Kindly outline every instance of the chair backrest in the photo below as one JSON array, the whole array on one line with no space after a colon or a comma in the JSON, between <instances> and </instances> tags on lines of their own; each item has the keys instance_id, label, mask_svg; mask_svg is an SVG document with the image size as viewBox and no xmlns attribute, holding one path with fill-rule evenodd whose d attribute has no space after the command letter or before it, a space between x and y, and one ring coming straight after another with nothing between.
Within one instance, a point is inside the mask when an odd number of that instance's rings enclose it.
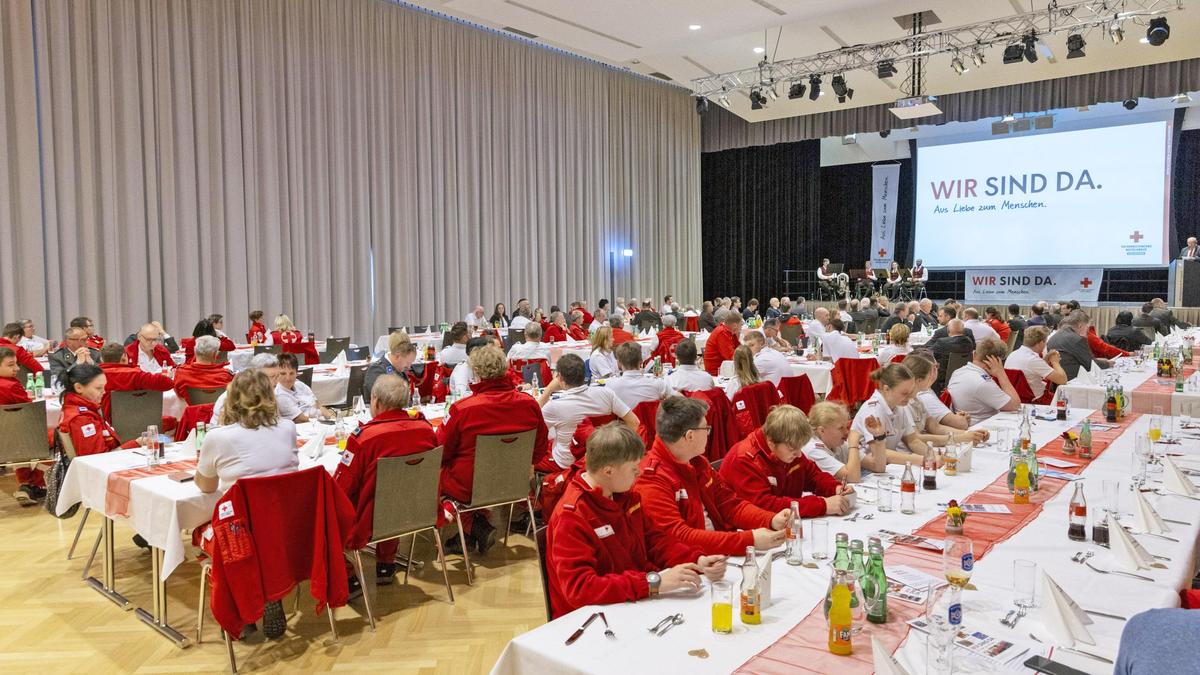
<instances>
[{"instance_id":1,"label":"chair backrest","mask_svg":"<svg viewBox=\"0 0 1200 675\"><path fill-rule=\"evenodd\" d=\"M319 354L319 361L322 363L328 363L349 348L350 337L344 337L342 338L330 338L326 340L325 350Z\"/></svg>"},{"instance_id":2,"label":"chair backrest","mask_svg":"<svg viewBox=\"0 0 1200 675\"><path fill-rule=\"evenodd\" d=\"M69 433L63 433L56 428L53 433L59 444L68 458L73 459L76 457L76 451Z\"/></svg>"},{"instance_id":3,"label":"chair backrest","mask_svg":"<svg viewBox=\"0 0 1200 675\"><path fill-rule=\"evenodd\" d=\"M785 324L780 327L780 337L793 347L798 346L800 334L802 330L802 326L799 324Z\"/></svg>"},{"instance_id":4,"label":"chair backrest","mask_svg":"<svg viewBox=\"0 0 1200 675\"><path fill-rule=\"evenodd\" d=\"M1138 330L1142 332L1146 337L1152 341L1156 339L1157 334L1153 326L1138 326Z\"/></svg>"},{"instance_id":5,"label":"chair backrest","mask_svg":"<svg viewBox=\"0 0 1200 675\"><path fill-rule=\"evenodd\" d=\"M474 479L471 506L477 507L508 503L522 500L530 494L530 471L537 430L531 429L526 431L507 434L477 435L474 462Z\"/></svg>"},{"instance_id":6,"label":"chair backrest","mask_svg":"<svg viewBox=\"0 0 1200 675\"><path fill-rule=\"evenodd\" d=\"M280 344L276 344L272 345L255 345L253 349L254 350L254 354L269 353L278 355L282 353L284 347Z\"/></svg>"},{"instance_id":7,"label":"chair backrest","mask_svg":"<svg viewBox=\"0 0 1200 675\"><path fill-rule=\"evenodd\" d=\"M188 387L188 403L194 405L198 405L215 403L225 391L226 387L208 387L204 388L196 387Z\"/></svg>"},{"instance_id":8,"label":"chair backrest","mask_svg":"<svg viewBox=\"0 0 1200 675\"><path fill-rule=\"evenodd\" d=\"M1018 332L1009 330L1011 331L1007 339L1007 346L1010 353L1016 348L1016 344L1018 336Z\"/></svg>"},{"instance_id":9,"label":"chair backrest","mask_svg":"<svg viewBox=\"0 0 1200 675\"><path fill-rule=\"evenodd\" d=\"M857 327L859 328L859 332L869 335L875 333L876 326L880 317L876 316L869 316L860 323Z\"/></svg>"},{"instance_id":10,"label":"chair backrest","mask_svg":"<svg viewBox=\"0 0 1200 675\"><path fill-rule=\"evenodd\" d=\"M535 374L539 377L539 386L544 386L548 385L552 378L553 374L546 359L532 359L528 360L517 360L513 362L514 367L519 368L523 382L531 383ZM585 366L587 365L587 360L584 360Z\"/></svg>"},{"instance_id":11,"label":"chair backrest","mask_svg":"<svg viewBox=\"0 0 1200 675\"><path fill-rule=\"evenodd\" d=\"M312 368L301 368L298 372L297 378L298 380L311 388L313 379L314 369Z\"/></svg>"},{"instance_id":12,"label":"chair backrest","mask_svg":"<svg viewBox=\"0 0 1200 675\"><path fill-rule=\"evenodd\" d=\"M741 388L734 396L732 401L739 434L742 438L762 426L771 408L783 402L779 393L775 386L768 381L754 384Z\"/></svg>"},{"instance_id":13,"label":"chair backrest","mask_svg":"<svg viewBox=\"0 0 1200 675\"><path fill-rule=\"evenodd\" d=\"M632 411L639 421L639 427L638 432L645 446L649 448L652 444L656 434L656 416L661 402L657 400L651 401L644 401L635 405Z\"/></svg>"},{"instance_id":14,"label":"chair backrest","mask_svg":"<svg viewBox=\"0 0 1200 675\"><path fill-rule=\"evenodd\" d=\"M942 391L938 398L941 403L949 408L953 409L953 402L952 397L948 389Z\"/></svg>"},{"instance_id":15,"label":"chair backrest","mask_svg":"<svg viewBox=\"0 0 1200 675\"><path fill-rule=\"evenodd\" d=\"M363 347L349 348L345 350L347 361L357 361L369 359L371 355L370 351L370 347L362 346Z\"/></svg>"},{"instance_id":16,"label":"chair backrest","mask_svg":"<svg viewBox=\"0 0 1200 675\"><path fill-rule=\"evenodd\" d=\"M548 578L548 569L546 561L547 547L547 527L535 528L535 535L539 560L539 567L541 579L541 584L547 619L548 622L554 619L550 602L550 592ZM544 518L549 519L549 514L545 514Z\"/></svg>"},{"instance_id":17,"label":"chair backrest","mask_svg":"<svg viewBox=\"0 0 1200 675\"><path fill-rule=\"evenodd\" d=\"M525 340L525 333L524 329L512 329L510 328L507 333L504 343L506 353L512 349L513 345L523 343Z\"/></svg>"},{"instance_id":18,"label":"chair backrest","mask_svg":"<svg viewBox=\"0 0 1200 675\"><path fill-rule=\"evenodd\" d=\"M1034 399L1034 395L1026 377L1023 371L1015 369L1004 369L1021 402L1027 404L1033 403Z\"/></svg>"},{"instance_id":19,"label":"chair backrest","mask_svg":"<svg viewBox=\"0 0 1200 675\"><path fill-rule=\"evenodd\" d=\"M407 327L403 326L392 326L388 328L388 334L399 332L409 332Z\"/></svg>"},{"instance_id":20,"label":"chair backrest","mask_svg":"<svg viewBox=\"0 0 1200 675\"><path fill-rule=\"evenodd\" d=\"M46 459L50 457L46 428L46 403L44 399L30 403L0 406L0 438L4 439L0 446L0 464L38 459Z\"/></svg>"},{"instance_id":21,"label":"chair backrest","mask_svg":"<svg viewBox=\"0 0 1200 675\"><path fill-rule=\"evenodd\" d=\"M876 388L875 384L870 378L870 373L880 366L874 358L856 358L846 357L838 359L831 375L832 384L828 399L842 402L852 411L861 403L870 398Z\"/></svg>"},{"instance_id":22,"label":"chair backrest","mask_svg":"<svg viewBox=\"0 0 1200 675\"><path fill-rule=\"evenodd\" d=\"M151 425L160 426L163 406L163 392L147 390L117 391L109 391L111 423L119 439L135 439Z\"/></svg>"},{"instance_id":23,"label":"chair backrest","mask_svg":"<svg viewBox=\"0 0 1200 675\"><path fill-rule=\"evenodd\" d=\"M971 359L971 355L955 352L948 355L946 370L943 381L948 384L952 376L955 371L968 363Z\"/></svg>"},{"instance_id":24,"label":"chair backrest","mask_svg":"<svg viewBox=\"0 0 1200 675\"><path fill-rule=\"evenodd\" d=\"M227 363L229 360L228 353L230 352L226 351L218 351L216 363Z\"/></svg>"},{"instance_id":25,"label":"chair backrest","mask_svg":"<svg viewBox=\"0 0 1200 675\"><path fill-rule=\"evenodd\" d=\"M372 530L372 541L387 539L435 526L438 517L439 503L438 484L443 448L439 446L421 453L392 457L382 457L376 460L376 483Z\"/></svg>"},{"instance_id":26,"label":"chair backrest","mask_svg":"<svg viewBox=\"0 0 1200 675\"><path fill-rule=\"evenodd\" d=\"M809 377L804 374L781 378L778 388L786 403L797 407L807 414L816 401L815 393Z\"/></svg>"},{"instance_id":27,"label":"chair backrest","mask_svg":"<svg viewBox=\"0 0 1200 675\"><path fill-rule=\"evenodd\" d=\"M365 377L365 372L368 366L365 364L355 365L350 367L348 378L347 397L343 403L348 404L353 402L354 396L362 395L366 401L369 396L363 392Z\"/></svg>"}]
</instances>

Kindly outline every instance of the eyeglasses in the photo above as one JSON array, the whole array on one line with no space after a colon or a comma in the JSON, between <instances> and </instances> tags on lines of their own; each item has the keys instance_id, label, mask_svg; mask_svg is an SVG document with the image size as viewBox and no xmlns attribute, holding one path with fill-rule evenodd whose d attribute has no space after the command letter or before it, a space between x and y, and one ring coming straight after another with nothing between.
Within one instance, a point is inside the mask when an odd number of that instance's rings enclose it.
<instances>
[{"instance_id":1,"label":"eyeglasses","mask_svg":"<svg viewBox=\"0 0 1200 675\"><path fill-rule=\"evenodd\" d=\"M705 426L701 427L694 427L688 429L694 431L710 432L713 428L710 426Z\"/></svg>"}]
</instances>

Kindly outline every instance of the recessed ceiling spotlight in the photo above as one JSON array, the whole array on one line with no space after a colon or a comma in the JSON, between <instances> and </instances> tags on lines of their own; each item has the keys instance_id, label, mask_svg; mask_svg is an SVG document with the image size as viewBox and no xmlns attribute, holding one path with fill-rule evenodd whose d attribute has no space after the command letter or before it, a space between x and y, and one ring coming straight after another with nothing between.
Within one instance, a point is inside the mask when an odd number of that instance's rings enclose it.
<instances>
[{"instance_id":1,"label":"recessed ceiling spotlight","mask_svg":"<svg viewBox=\"0 0 1200 675\"><path fill-rule=\"evenodd\" d=\"M697 31L701 29L702 27L701 25L697 24L692 24L688 26L689 30L693 31Z\"/></svg>"},{"instance_id":2,"label":"recessed ceiling spotlight","mask_svg":"<svg viewBox=\"0 0 1200 675\"><path fill-rule=\"evenodd\" d=\"M764 48L760 46L759 47L755 47L753 48L753 52L757 54L761 54L765 52L765 48Z\"/></svg>"}]
</instances>

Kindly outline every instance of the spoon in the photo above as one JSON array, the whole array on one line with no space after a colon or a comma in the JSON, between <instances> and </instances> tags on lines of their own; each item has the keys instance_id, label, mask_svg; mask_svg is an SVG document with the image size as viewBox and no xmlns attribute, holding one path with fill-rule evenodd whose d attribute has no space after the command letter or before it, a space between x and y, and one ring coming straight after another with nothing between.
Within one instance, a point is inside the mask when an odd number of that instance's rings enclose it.
<instances>
[{"instance_id":1,"label":"spoon","mask_svg":"<svg viewBox=\"0 0 1200 675\"><path fill-rule=\"evenodd\" d=\"M684 623L684 619L681 613L676 613L671 619L671 621L664 626L657 632L657 636L661 637L674 626Z\"/></svg>"}]
</instances>

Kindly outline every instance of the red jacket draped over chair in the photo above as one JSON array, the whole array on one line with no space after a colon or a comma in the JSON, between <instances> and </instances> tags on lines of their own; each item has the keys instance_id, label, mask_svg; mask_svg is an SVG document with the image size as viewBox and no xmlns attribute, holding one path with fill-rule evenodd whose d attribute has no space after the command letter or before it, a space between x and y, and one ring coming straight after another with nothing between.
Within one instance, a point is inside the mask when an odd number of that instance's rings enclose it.
<instances>
[{"instance_id":1,"label":"red jacket draped over chair","mask_svg":"<svg viewBox=\"0 0 1200 675\"><path fill-rule=\"evenodd\" d=\"M145 390L166 392L173 389L174 381L165 375L148 373L134 365L115 363L102 363L98 365L106 376L105 394L101 406L105 416L111 420L111 410L110 391L126 391Z\"/></svg>"},{"instance_id":2,"label":"red jacket draped over chair","mask_svg":"<svg viewBox=\"0 0 1200 675\"><path fill-rule=\"evenodd\" d=\"M737 428L737 424L732 405L723 390L719 388L711 388L706 390L682 392L684 396L703 400L708 404L706 419L711 429L706 446L705 456L710 462L722 459L731 447L740 440Z\"/></svg>"},{"instance_id":3,"label":"red jacket draped over chair","mask_svg":"<svg viewBox=\"0 0 1200 675\"><path fill-rule=\"evenodd\" d=\"M354 518L354 507L322 466L273 476L239 479L215 505L212 517L214 540L212 564L211 609L218 623L233 638L239 637L245 625L261 619L265 603L283 598L301 581L310 579L310 593L316 602L316 612L345 605L348 597L347 572L343 557L343 542Z\"/></svg>"},{"instance_id":4,"label":"red jacket draped over chair","mask_svg":"<svg viewBox=\"0 0 1200 675\"><path fill-rule=\"evenodd\" d=\"M615 346L627 342L635 341L636 339L632 333L622 328L612 328L613 344Z\"/></svg>"},{"instance_id":5,"label":"red jacket draped over chair","mask_svg":"<svg viewBox=\"0 0 1200 675\"><path fill-rule=\"evenodd\" d=\"M739 440L752 433L761 426L772 408L784 402L781 394L775 386L768 381L746 386L736 392L732 400L734 415L736 421Z\"/></svg>"},{"instance_id":6,"label":"red jacket draped over chair","mask_svg":"<svg viewBox=\"0 0 1200 675\"><path fill-rule=\"evenodd\" d=\"M225 364L206 364L193 361L182 365L175 371L174 388L178 396L186 402L190 403L188 396L188 388L207 388L224 387L233 379L233 375L225 368Z\"/></svg>"},{"instance_id":7,"label":"red jacket draped over chair","mask_svg":"<svg viewBox=\"0 0 1200 675\"><path fill-rule=\"evenodd\" d=\"M476 442L478 434L507 434L536 429L532 465L540 465L552 452L548 440L548 430L536 400L527 394L517 391L508 378L486 380L470 385L473 394L454 403L450 408L448 418L437 430L437 440L444 447L440 483L441 494L463 504L471 503Z\"/></svg>"},{"instance_id":8,"label":"red jacket draped over chair","mask_svg":"<svg viewBox=\"0 0 1200 675\"><path fill-rule=\"evenodd\" d=\"M18 364L32 373L42 372L44 369L40 363L28 351L4 337L0 337L0 347L6 347L14 351Z\"/></svg>"},{"instance_id":9,"label":"red jacket draped over chair","mask_svg":"<svg viewBox=\"0 0 1200 675\"><path fill-rule=\"evenodd\" d=\"M659 342L655 350L650 356L650 361L656 357L660 357L664 363L675 364L676 358L674 349L676 345L684 339L684 335L673 327L666 327L659 331L657 335Z\"/></svg>"},{"instance_id":10,"label":"red jacket draped over chair","mask_svg":"<svg viewBox=\"0 0 1200 675\"><path fill-rule=\"evenodd\" d=\"M705 344L703 358L704 370L714 377L719 374L720 365L725 361L732 360L734 351L738 345L739 339L723 322L714 329L710 334Z\"/></svg>"},{"instance_id":11,"label":"red jacket draped over chair","mask_svg":"<svg viewBox=\"0 0 1200 675\"><path fill-rule=\"evenodd\" d=\"M180 340L180 346L185 355L185 363L194 361L194 350L197 337L188 337ZM218 337L220 344L219 351L230 352L236 349L235 343L230 339L226 337Z\"/></svg>"},{"instance_id":12,"label":"red jacket draped over chair","mask_svg":"<svg viewBox=\"0 0 1200 675\"><path fill-rule=\"evenodd\" d=\"M778 389L785 403L798 407L807 415L816 401L815 394L810 380L806 374L781 378Z\"/></svg>"},{"instance_id":13,"label":"red jacket draped over chair","mask_svg":"<svg viewBox=\"0 0 1200 675\"><path fill-rule=\"evenodd\" d=\"M644 510L638 492L615 493L610 500L577 475L570 480L549 521L546 552L547 581L553 617L557 617L584 606L596 604L611 604L642 599L650 595L645 573L697 561L701 551L665 533Z\"/></svg>"},{"instance_id":14,"label":"red jacket draped over chair","mask_svg":"<svg viewBox=\"0 0 1200 675\"><path fill-rule=\"evenodd\" d=\"M763 432L760 428L733 447L721 463L720 474L739 496L762 508L774 512L790 507L791 501L798 501L801 517L819 517L825 515L826 503L823 497L834 495L840 486L840 481L818 468L816 464L801 453L793 462L786 464L777 458L769 448ZM805 497L806 492L813 493Z\"/></svg>"},{"instance_id":15,"label":"red jacket draped over chair","mask_svg":"<svg viewBox=\"0 0 1200 675\"><path fill-rule=\"evenodd\" d=\"M753 545L753 529L761 527L769 528L774 514L738 497L724 480L703 457L696 457L686 464L676 461L659 437L641 461L641 473L634 486L651 521L679 540L697 547L705 554L743 555L746 547ZM712 522L713 530L705 530L705 513Z\"/></svg>"},{"instance_id":16,"label":"red jacket draped over chair","mask_svg":"<svg viewBox=\"0 0 1200 675\"><path fill-rule=\"evenodd\" d=\"M587 329L578 324L571 324L567 330L567 335L573 340L587 340L589 336Z\"/></svg>"}]
</instances>

